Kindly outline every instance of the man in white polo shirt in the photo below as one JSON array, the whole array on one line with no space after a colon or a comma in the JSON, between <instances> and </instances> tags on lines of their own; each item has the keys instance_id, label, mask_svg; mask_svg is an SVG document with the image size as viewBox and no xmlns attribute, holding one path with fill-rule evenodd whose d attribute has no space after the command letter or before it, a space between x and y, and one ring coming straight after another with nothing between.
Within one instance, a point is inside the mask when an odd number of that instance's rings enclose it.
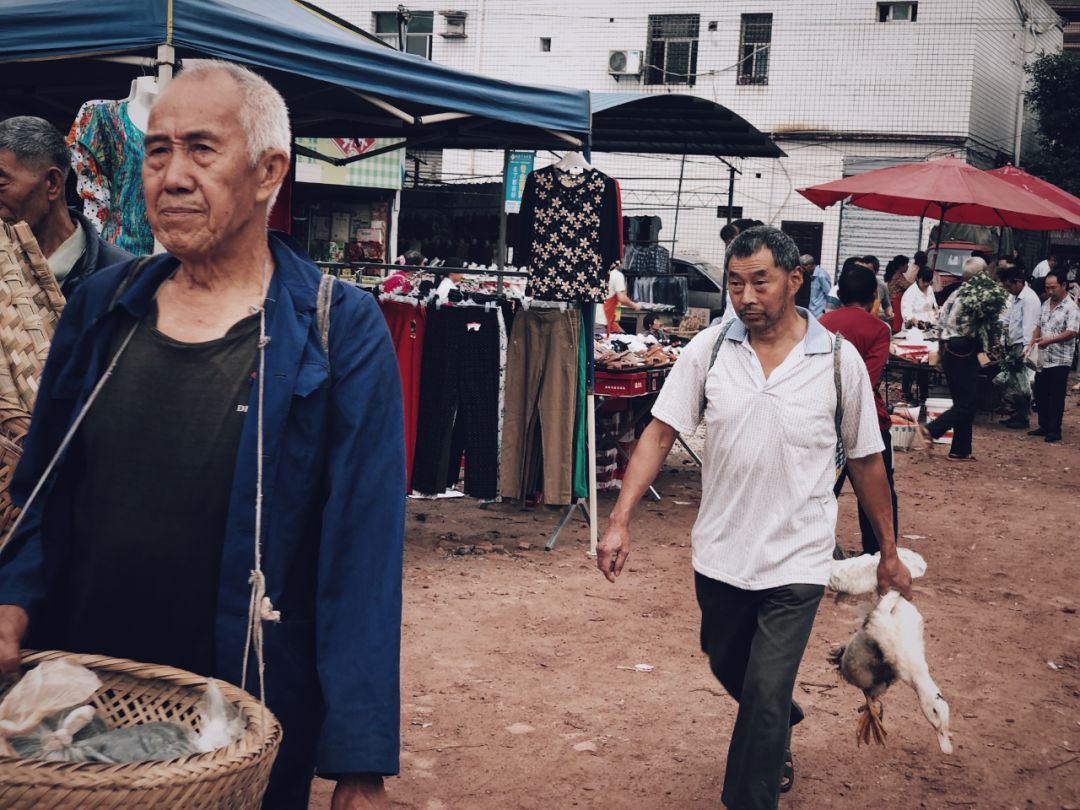
<instances>
[{"instance_id":1,"label":"man in white polo shirt","mask_svg":"<svg viewBox=\"0 0 1080 810\"><path fill-rule=\"evenodd\" d=\"M792 239L773 227L754 227L739 234L726 251L729 288L740 319L731 324L720 346L721 325L699 334L683 352L653 409L653 415L626 472L620 497L598 548L598 568L614 583L629 555L629 519L633 508L658 473L679 432L694 433L703 417L706 424L702 503L692 535L696 590L702 614L701 643L715 675L740 705L728 755L722 802L733 810L773 810L795 778L790 752L790 728L804 717L792 696L796 675L830 571L837 509L832 490L836 472L836 422L839 387L842 408L841 431L849 475L882 549L877 578L881 594L894 587L910 599L911 575L896 555L889 484L881 457L883 446L868 375L855 347L843 342L835 359L833 336L793 300L802 283L798 251Z\"/></svg>"}]
</instances>

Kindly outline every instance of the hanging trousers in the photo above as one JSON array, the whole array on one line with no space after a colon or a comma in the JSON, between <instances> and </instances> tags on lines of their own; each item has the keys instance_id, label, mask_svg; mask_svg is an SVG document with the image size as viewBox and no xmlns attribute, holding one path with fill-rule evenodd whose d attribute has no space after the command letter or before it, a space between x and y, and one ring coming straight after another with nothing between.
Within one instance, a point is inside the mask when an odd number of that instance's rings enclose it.
<instances>
[{"instance_id":1,"label":"hanging trousers","mask_svg":"<svg viewBox=\"0 0 1080 810\"><path fill-rule=\"evenodd\" d=\"M542 454L542 478L539 485L547 505L571 504L573 484L572 466L573 438L577 399L580 312L573 308L568 310L532 308L515 315L507 359L501 493L504 498L523 500L527 493L528 471L537 468L537 446Z\"/></svg>"},{"instance_id":2,"label":"hanging trousers","mask_svg":"<svg viewBox=\"0 0 1080 810\"><path fill-rule=\"evenodd\" d=\"M972 431L978 403L978 377L980 368L977 357L977 344L972 338L956 338L948 341L942 356L942 364L952 401L952 407L927 425L927 429L933 438L938 439L951 428L954 432L950 455L966 456L972 453Z\"/></svg>"},{"instance_id":3,"label":"hanging trousers","mask_svg":"<svg viewBox=\"0 0 1080 810\"><path fill-rule=\"evenodd\" d=\"M1036 373L1033 385L1033 393L1037 406L1039 427L1056 434L1061 434L1065 402L1066 400L1070 367L1062 365L1044 368Z\"/></svg>"},{"instance_id":4,"label":"hanging trousers","mask_svg":"<svg viewBox=\"0 0 1080 810\"><path fill-rule=\"evenodd\" d=\"M498 451L499 324L496 312L474 307L442 307L428 312L421 371L420 400L411 486L415 492L433 495L439 494L456 481L463 450L466 459L465 492L474 498L493 499L498 495L499 464Z\"/></svg>"},{"instance_id":5,"label":"hanging trousers","mask_svg":"<svg viewBox=\"0 0 1080 810\"><path fill-rule=\"evenodd\" d=\"M795 584L758 591L743 590L695 572L696 595L702 613L701 648L708 656L713 673L739 706L729 748L721 800L729 810L776 810L779 801L784 755L790 740L790 727L802 721L804 714L792 695L799 667L825 587L819 585Z\"/></svg>"},{"instance_id":6,"label":"hanging trousers","mask_svg":"<svg viewBox=\"0 0 1080 810\"><path fill-rule=\"evenodd\" d=\"M404 406L407 480L411 477L416 438L417 418L419 409L421 370L426 313L423 308L393 301L381 301L380 307L389 328L394 346L401 378Z\"/></svg>"}]
</instances>

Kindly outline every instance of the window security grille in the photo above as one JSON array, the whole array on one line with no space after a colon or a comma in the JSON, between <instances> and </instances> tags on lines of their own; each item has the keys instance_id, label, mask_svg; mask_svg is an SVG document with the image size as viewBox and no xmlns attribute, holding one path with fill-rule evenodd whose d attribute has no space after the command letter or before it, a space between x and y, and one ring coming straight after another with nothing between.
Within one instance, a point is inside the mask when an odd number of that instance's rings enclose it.
<instances>
[{"instance_id":1,"label":"window security grille","mask_svg":"<svg viewBox=\"0 0 1080 810\"><path fill-rule=\"evenodd\" d=\"M878 3L878 21L883 23L886 22L915 22L917 19L918 2L914 3Z\"/></svg>"},{"instance_id":2,"label":"window security grille","mask_svg":"<svg viewBox=\"0 0 1080 810\"><path fill-rule=\"evenodd\" d=\"M768 84L768 77L771 43L772 13L762 14L741 14L741 33L740 62L738 76L738 83L743 85L754 84Z\"/></svg>"},{"instance_id":3,"label":"window security grille","mask_svg":"<svg viewBox=\"0 0 1080 810\"><path fill-rule=\"evenodd\" d=\"M649 15L648 45L646 50L648 65L645 75L645 83L650 85L669 84L682 84L694 86L696 82L700 14L674 14L670 15Z\"/></svg>"}]
</instances>

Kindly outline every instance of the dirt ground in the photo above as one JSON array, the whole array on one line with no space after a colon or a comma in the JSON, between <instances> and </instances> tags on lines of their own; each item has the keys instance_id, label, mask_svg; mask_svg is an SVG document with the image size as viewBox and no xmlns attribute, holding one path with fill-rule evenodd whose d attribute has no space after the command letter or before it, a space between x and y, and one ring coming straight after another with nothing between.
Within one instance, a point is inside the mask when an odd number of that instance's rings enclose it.
<instances>
[{"instance_id":1,"label":"dirt ground","mask_svg":"<svg viewBox=\"0 0 1080 810\"><path fill-rule=\"evenodd\" d=\"M662 502L643 501L632 525L633 546L628 569L613 587L595 569L584 522L575 517L552 553L542 548L559 515L545 508L481 507L471 500L408 501L402 677L402 773L386 781L394 807L421 810L722 807L718 798L736 706L714 679L698 646L698 611L693 592L689 542L700 496L700 469L674 454L657 483ZM1000 427L983 413L976 423L974 464L959 464L914 453L896 455L901 541L927 558L928 573L915 584L916 604L925 618L929 669L950 706L954 755L943 756L911 690L899 683L885 696L888 747L857 748L854 733L861 693L838 679L825 660L831 649L846 642L855 625L849 609L825 597L804 658L795 695L808 714L793 736L796 781L780 808L1053 808L1080 808L1080 560L1076 521L1080 502L1080 399L1070 392L1063 443L1054 445ZM848 487L840 500L839 539L851 551L859 547L855 499ZM331 784L317 779L311 808L329 808ZM604 493L599 503L602 526L616 496Z\"/></svg>"}]
</instances>

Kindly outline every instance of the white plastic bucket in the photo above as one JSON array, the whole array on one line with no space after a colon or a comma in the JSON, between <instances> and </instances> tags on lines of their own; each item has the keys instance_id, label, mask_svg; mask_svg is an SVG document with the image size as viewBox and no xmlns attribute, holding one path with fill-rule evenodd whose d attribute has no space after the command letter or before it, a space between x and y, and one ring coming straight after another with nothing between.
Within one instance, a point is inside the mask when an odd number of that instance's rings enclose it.
<instances>
[{"instance_id":1,"label":"white plastic bucket","mask_svg":"<svg viewBox=\"0 0 1080 810\"><path fill-rule=\"evenodd\" d=\"M952 407L953 403L951 399L927 399L925 403L926 411L926 421L928 425ZM950 429L939 438L935 439L935 443L951 445L953 437L953 430Z\"/></svg>"}]
</instances>

